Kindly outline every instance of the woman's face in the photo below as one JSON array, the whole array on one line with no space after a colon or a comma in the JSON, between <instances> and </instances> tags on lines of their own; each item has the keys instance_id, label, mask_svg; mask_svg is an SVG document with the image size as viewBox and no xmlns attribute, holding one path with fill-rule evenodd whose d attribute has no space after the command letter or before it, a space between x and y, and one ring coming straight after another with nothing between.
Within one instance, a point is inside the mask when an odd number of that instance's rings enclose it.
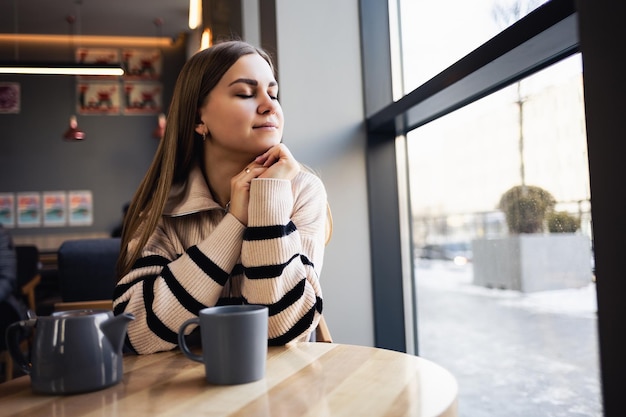
<instances>
[{"instance_id":1,"label":"woman's face","mask_svg":"<svg viewBox=\"0 0 626 417\"><path fill-rule=\"evenodd\" d=\"M259 54L248 54L238 59L224 75L208 96L203 107L199 110L201 119L204 125L198 125L197 130L202 135L208 128L207 139L212 146L221 148L227 152L248 153L253 156L259 155L280 142L283 134L283 113L277 98L278 86L268 63Z\"/></svg>"}]
</instances>

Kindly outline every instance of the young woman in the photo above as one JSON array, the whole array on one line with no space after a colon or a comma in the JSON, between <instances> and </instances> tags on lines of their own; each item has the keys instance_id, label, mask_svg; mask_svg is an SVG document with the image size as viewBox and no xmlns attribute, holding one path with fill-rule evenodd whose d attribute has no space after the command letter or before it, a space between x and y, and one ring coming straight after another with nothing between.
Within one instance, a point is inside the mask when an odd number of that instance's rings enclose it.
<instances>
[{"instance_id":1,"label":"young woman","mask_svg":"<svg viewBox=\"0 0 626 417\"><path fill-rule=\"evenodd\" d=\"M124 223L121 254L118 263L118 281L114 295L114 312L132 312L136 319L128 326L128 341L131 349L140 354L172 349L176 345L179 326L206 306L237 303L262 304L269 307L269 344L276 345L306 339L317 325L322 309L322 293L319 282L323 259L327 222L327 196L322 181L296 161L282 141L283 113L277 98L278 88L271 59L265 52L242 41L227 41L197 53L184 66L177 80L163 138L150 167L131 203Z\"/></svg>"}]
</instances>

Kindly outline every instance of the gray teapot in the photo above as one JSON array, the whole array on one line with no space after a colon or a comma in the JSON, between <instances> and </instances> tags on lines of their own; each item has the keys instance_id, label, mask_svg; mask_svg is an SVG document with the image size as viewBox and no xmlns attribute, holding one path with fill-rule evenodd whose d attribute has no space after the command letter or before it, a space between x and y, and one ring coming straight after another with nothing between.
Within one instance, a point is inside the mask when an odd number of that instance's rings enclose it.
<instances>
[{"instance_id":1,"label":"gray teapot","mask_svg":"<svg viewBox=\"0 0 626 417\"><path fill-rule=\"evenodd\" d=\"M126 313L115 316L111 310L75 310L58 312L45 316L13 323L7 328L6 335L7 346L11 355L19 367L30 376L32 389L34 393L55 394L72 394L97 390L116 384L121 380L123 373L123 357L122 350L128 323L135 319L132 314ZM19 347L20 334L33 331L33 341L29 352L30 362Z\"/></svg>"}]
</instances>

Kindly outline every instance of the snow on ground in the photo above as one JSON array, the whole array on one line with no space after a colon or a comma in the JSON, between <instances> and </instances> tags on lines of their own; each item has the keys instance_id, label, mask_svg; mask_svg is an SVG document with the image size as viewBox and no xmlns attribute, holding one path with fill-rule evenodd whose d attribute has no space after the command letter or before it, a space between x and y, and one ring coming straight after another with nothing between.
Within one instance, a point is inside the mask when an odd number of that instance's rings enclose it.
<instances>
[{"instance_id":1,"label":"snow on ground","mask_svg":"<svg viewBox=\"0 0 626 417\"><path fill-rule=\"evenodd\" d=\"M418 288L422 286L476 294L496 299L498 303L511 307L516 307L539 312L549 312L588 317L595 317L597 310L597 303L595 283L591 282L586 287L526 293L512 290L491 289L473 284L472 264L458 265L448 261L426 260L419 260L416 266L416 278Z\"/></svg>"}]
</instances>

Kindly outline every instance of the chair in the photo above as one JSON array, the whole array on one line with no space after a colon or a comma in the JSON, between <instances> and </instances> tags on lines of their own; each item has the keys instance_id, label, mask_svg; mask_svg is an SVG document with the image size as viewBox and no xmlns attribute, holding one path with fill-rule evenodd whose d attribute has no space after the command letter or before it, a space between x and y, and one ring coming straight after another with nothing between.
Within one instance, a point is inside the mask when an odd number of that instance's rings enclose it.
<instances>
[{"instance_id":1,"label":"chair","mask_svg":"<svg viewBox=\"0 0 626 417\"><path fill-rule=\"evenodd\" d=\"M111 299L113 294L116 281L116 274L115 267L120 250L121 238L93 238L87 239L68 240L62 243L58 251L58 270L62 303L77 302ZM59 310L59 306L55 305L55 309Z\"/></svg>"},{"instance_id":2,"label":"chair","mask_svg":"<svg viewBox=\"0 0 626 417\"><path fill-rule=\"evenodd\" d=\"M32 312L36 312L36 304L35 289L41 281L39 255L39 251L37 247L33 245L16 245L15 249L17 269L17 285L20 290L22 296L24 297L28 307Z\"/></svg>"},{"instance_id":3,"label":"chair","mask_svg":"<svg viewBox=\"0 0 626 417\"><path fill-rule=\"evenodd\" d=\"M318 342L331 343L333 342L331 334L326 322L324 316L322 315L318 324L315 331L315 341Z\"/></svg>"},{"instance_id":4,"label":"chair","mask_svg":"<svg viewBox=\"0 0 626 417\"><path fill-rule=\"evenodd\" d=\"M329 329L325 320L324 316L322 315L315 331L315 341L319 342L332 343L332 337ZM327 204L327 213L326 230L326 234L325 245L327 245L331 239L333 230L333 221L331 209L329 204Z\"/></svg>"},{"instance_id":5,"label":"chair","mask_svg":"<svg viewBox=\"0 0 626 417\"><path fill-rule=\"evenodd\" d=\"M37 247L33 245L16 245L14 248L16 263L16 277L17 289L14 297L19 301L23 299L30 312L36 312L36 303L35 290L37 286L41 281L39 262L39 252ZM1 352L0 362L5 362L5 371L4 380L8 381L13 378L14 370L13 361L7 349ZM8 310L1 313L10 315L12 321L19 321L26 317L19 317L17 310L6 309ZM30 340L28 337L21 341L21 346L22 350L27 350ZM4 334L0 335L4 338Z\"/></svg>"}]
</instances>

